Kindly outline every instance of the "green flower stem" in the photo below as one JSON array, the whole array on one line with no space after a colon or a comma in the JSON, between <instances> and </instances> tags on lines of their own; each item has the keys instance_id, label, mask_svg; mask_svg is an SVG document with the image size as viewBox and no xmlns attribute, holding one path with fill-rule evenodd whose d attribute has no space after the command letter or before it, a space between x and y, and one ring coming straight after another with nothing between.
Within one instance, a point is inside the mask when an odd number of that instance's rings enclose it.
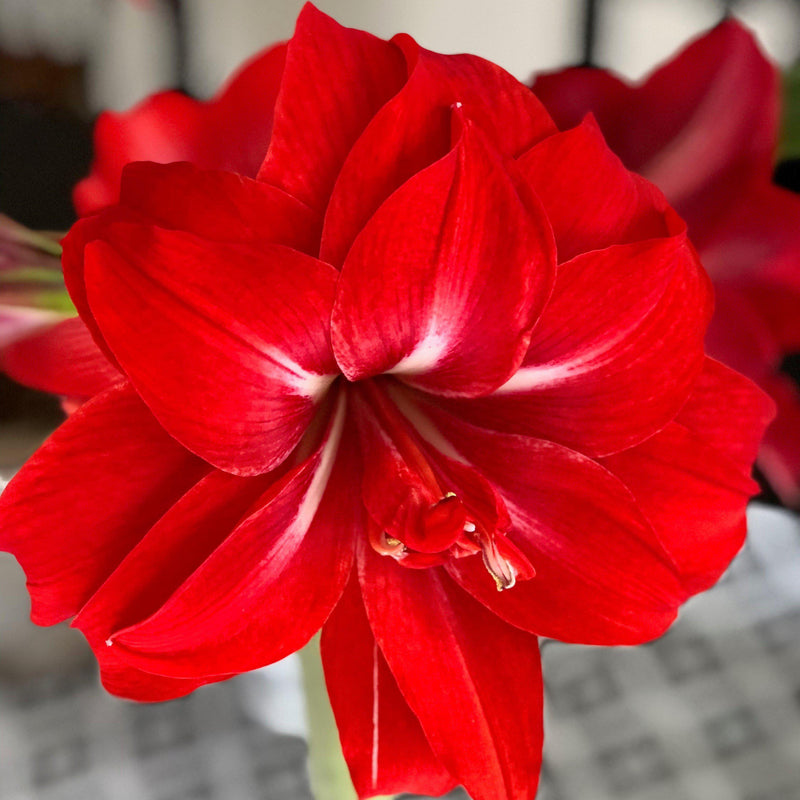
<instances>
[{"instance_id":1,"label":"green flower stem","mask_svg":"<svg viewBox=\"0 0 800 800\"><path fill-rule=\"evenodd\" d=\"M357 795L353 786L342 752L336 725L328 697L321 661L319 633L300 651L308 728L309 768L312 793L317 800L357 800Z\"/></svg>"},{"instance_id":2,"label":"green flower stem","mask_svg":"<svg viewBox=\"0 0 800 800\"><path fill-rule=\"evenodd\" d=\"M299 652L301 660L308 726L309 770L312 793L317 800L357 800L358 796L354 788L342 752L338 732L328 696L321 662L319 638L319 633ZM389 796L375 800L390 800Z\"/></svg>"}]
</instances>

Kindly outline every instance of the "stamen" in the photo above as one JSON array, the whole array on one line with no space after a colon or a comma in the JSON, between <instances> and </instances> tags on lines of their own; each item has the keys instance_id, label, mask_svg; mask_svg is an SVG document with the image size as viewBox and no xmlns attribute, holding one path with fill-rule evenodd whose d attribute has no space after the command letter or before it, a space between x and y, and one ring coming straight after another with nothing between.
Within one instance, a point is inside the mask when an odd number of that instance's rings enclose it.
<instances>
[{"instance_id":1,"label":"stamen","mask_svg":"<svg viewBox=\"0 0 800 800\"><path fill-rule=\"evenodd\" d=\"M481 542L483 561L486 568L495 581L497 590L501 591L512 588L515 584L517 574L516 570L509 560L502 556L499 551L494 540L487 538Z\"/></svg>"},{"instance_id":2,"label":"stamen","mask_svg":"<svg viewBox=\"0 0 800 800\"><path fill-rule=\"evenodd\" d=\"M406 552L406 548L402 541L390 535L373 522L370 521L368 532L370 543L375 551L380 555L393 557L398 560L402 558Z\"/></svg>"}]
</instances>

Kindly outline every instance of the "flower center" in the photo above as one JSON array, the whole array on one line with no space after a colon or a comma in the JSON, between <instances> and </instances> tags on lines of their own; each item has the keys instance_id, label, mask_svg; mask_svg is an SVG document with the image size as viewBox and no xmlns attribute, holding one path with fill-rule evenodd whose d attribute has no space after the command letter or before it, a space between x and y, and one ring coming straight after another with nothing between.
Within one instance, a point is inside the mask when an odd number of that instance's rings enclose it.
<instances>
[{"instance_id":1,"label":"flower center","mask_svg":"<svg viewBox=\"0 0 800 800\"><path fill-rule=\"evenodd\" d=\"M372 379L353 385L355 416L358 427L365 472L362 496L369 515L369 540L376 553L394 558L405 567L422 568L445 564L451 560L481 554L487 570L500 590L511 588L517 580L532 577L533 569L529 561L505 535L510 521L504 502L489 482L473 468L433 449L386 393L386 379Z\"/></svg>"}]
</instances>

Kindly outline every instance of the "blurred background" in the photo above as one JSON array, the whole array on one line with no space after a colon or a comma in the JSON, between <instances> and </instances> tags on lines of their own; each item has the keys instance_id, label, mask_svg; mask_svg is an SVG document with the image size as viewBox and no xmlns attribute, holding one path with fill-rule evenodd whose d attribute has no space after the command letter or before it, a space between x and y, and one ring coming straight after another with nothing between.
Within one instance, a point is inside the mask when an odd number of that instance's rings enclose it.
<instances>
[{"instance_id":1,"label":"blurred background","mask_svg":"<svg viewBox=\"0 0 800 800\"><path fill-rule=\"evenodd\" d=\"M752 512L753 528L763 534L718 589L690 605L676 629L653 647L612 651L547 644L545 659L549 718L542 800L800 800L800 579L783 565L800 559L797 521L787 512L761 505ZM304 773L302 701L292 663L201 690L192 697L163 706L138 708L100 693L83 638L67 628L39 630L28 624L24 577L12 558L0 553L0 800L194 800L310 797ZM64 230L74 221L70 190L89 171L92 119L103 109L126 109L156 90L176 86L199 98L209 97L248 55L291 35L300 0L0 0L0 211L35 229ZM406 30L426 47L443 52L474 52L497 62L525 81L535 71L589 62L638 79L694 35L716 23L726 13L734 13L756 32L765 50L785 68L800 56L800 3L789 0L491 0L318 0L317 6L341 22L385 37ZM63 416L58 402L0 378L0 478L8 478Z\"/></svg>"}]
</instances>

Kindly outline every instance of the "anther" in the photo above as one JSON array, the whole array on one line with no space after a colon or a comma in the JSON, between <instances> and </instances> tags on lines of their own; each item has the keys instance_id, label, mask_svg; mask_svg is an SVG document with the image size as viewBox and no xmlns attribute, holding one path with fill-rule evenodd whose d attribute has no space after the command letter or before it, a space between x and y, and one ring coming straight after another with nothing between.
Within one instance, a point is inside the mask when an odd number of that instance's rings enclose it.
<instances>
[{"instance_id":1,"label":"anther","mask_svg":"<svg viewBox=\"0 0 800 800\"><path fill-rule=\"evenodd\" d=\"M483 561L486 568L494 580L498 591L502 591L508 589L513 588L516 582L516 570L509 561L501 555L493 539L488 539L481 542Z\"/></svg>"}]
</instances>

